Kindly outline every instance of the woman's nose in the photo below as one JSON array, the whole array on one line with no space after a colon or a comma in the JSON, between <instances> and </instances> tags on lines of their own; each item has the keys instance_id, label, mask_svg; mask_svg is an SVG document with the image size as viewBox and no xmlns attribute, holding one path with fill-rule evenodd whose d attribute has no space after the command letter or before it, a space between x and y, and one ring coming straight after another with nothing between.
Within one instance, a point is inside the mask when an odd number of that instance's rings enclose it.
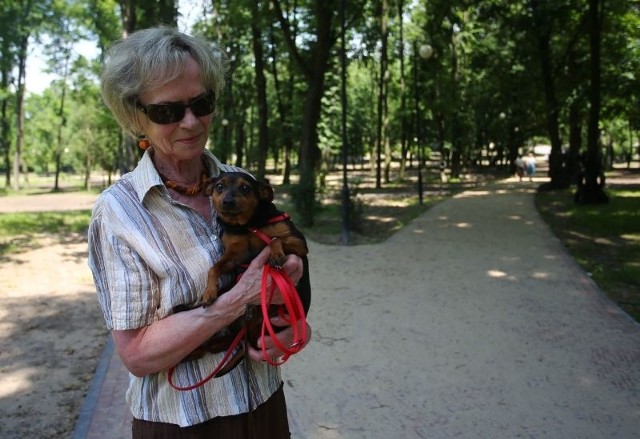
<instances>
[{"instance_id":1,"label":"woman's nose","mask_svg":"<svg viewBox=\"0 0 640 439\"><path fill-rule=\"evenodd\" d=\"M198 117L194 115L191 109L192 108L187 107L185 110L185 114L181 121L180 122L181 125L189 125L187 126L193 125L199 122Z\"/></svg>"}]
</instances>

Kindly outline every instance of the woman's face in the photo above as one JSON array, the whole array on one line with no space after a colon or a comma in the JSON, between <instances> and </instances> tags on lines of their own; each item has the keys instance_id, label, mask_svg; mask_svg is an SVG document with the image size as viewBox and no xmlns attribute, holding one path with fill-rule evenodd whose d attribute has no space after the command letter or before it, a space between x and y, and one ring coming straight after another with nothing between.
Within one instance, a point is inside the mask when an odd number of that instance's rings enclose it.
<instances>
[{"instance_id":1,"label":"woman's face","mask_svg":"<svg viewBox=\"0 0 640 439\"><path fill-rule=\"evenodd\" d=\"M159 124L151 121L147 116L143 116L144 133L154 149L154 154L157 159L175 162L188 161L199 158L206 145L213 114L198 117L194 115L191 109L187 108L183 118L179 121L167 124ZM140 103L144 106L151 104L184 104L192 102L196 98L203 96L207 91L204 85L198 64L192 58L188 58L184 71L180 76L160 87L145 92L140 95Z\"/></svg>"}]
</instances>

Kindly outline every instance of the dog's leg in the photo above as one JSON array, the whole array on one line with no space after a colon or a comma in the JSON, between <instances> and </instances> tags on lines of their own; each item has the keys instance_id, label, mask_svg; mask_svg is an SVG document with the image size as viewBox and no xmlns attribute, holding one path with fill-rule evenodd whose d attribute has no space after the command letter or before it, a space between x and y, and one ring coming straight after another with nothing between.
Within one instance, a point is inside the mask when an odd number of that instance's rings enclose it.
<instances>
[{"instance_id":1,"label":"dog's leg","mask_svg":"<svg viewBox=\"0 0 640 439\"><path fill-rule=\"evenodd\" d=\"M281 239L275 237L271 239L269 246L271 254L269 264L274 267L281 268L284 263L286 256L283 248L283 244Z\"/></svg>"},{"instance_id":2,"label":"dog's leg","mask_svg":"<svg viewBox=\"0 0 640 439\"><path fill-rule=\"evenodd\" d=\"M227 257L224 254L217 263L208 270L208 278L206 287L200 301L200 304L205 307L210 305L218 298L218 282L221 276L232 271L235 265L233 258Z\"/></svg>"},{"instance_id":3,"label":"dog's leg","mask_svg":"<svg viewBox=\"0 0 640 439\"><path fill-rule=\"evenodd\" d=\"M201 305L206 307L210 305L217 299L218 295L218 279L220 278L219 267L219 263L209 269L208 274L208 278L206 287L204 292L200 300Z\"/></svg>"},{"instance_id":4,"label":"dog's leg","mask_svg":"<svg viewBox=\"0 0 640 439\"><path fill-rule=\"evenodd\" d=\"M290 236L282 239L283 245L283 249L284 253L289 254L295 254L301 257L308 254L308 248L304 240L298 238L294 236Z\"/></svg>"}]
</instances>

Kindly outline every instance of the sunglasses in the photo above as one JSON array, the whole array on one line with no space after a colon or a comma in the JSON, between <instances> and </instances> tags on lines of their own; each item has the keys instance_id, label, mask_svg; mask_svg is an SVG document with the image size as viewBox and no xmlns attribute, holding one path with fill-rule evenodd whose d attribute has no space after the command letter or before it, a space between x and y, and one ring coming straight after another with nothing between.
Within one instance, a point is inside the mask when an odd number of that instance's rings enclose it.
<instances>
[{"instance_id":1,"label":"sunglasses","mask_svg":"<svg viewBox=\"0 0 640 439\"><path fill-rule=\"evenodd\" d=\"M148 104L146 106L137 101L137 108L141 110L152 122L159 124L169 124L179 122L184 118L187 108L190 109L194 116L199 117L210 115L215 111L215 93L209 92L187 104L179 103L157 104Z\"/></svg>"}]
</instances>

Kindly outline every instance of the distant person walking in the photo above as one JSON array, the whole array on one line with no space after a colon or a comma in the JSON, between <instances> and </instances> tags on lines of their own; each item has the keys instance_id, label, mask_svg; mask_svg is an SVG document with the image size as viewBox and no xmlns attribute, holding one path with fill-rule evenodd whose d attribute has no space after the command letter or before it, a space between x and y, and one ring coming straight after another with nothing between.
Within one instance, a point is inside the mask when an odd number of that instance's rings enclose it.
<instances>
[{"instance_id":1,"label":"distant person walking","mask_svg":"<svg viewBox=\"0 0 640 439\"><path fill-rule=\"evenodd\" d=\"M518 175L519 181L522 181L525 171L525 162L520 154L519 154L514 163L515 164L516 172L517 177Z\"/></svg>"},{"instance_id":2,"label":"distant person walking","mask_svg":"<svg viewBox=\"0 0 640 439\"><path fill-rule=\"evenodd\" d=\"M536 170L536 161L534 156L533 153L529 153L526 159L525 160L525 168L526 174L529 178L529 181L532 181L533 175L535 174Z\"/></svg>"}]
</instances>

